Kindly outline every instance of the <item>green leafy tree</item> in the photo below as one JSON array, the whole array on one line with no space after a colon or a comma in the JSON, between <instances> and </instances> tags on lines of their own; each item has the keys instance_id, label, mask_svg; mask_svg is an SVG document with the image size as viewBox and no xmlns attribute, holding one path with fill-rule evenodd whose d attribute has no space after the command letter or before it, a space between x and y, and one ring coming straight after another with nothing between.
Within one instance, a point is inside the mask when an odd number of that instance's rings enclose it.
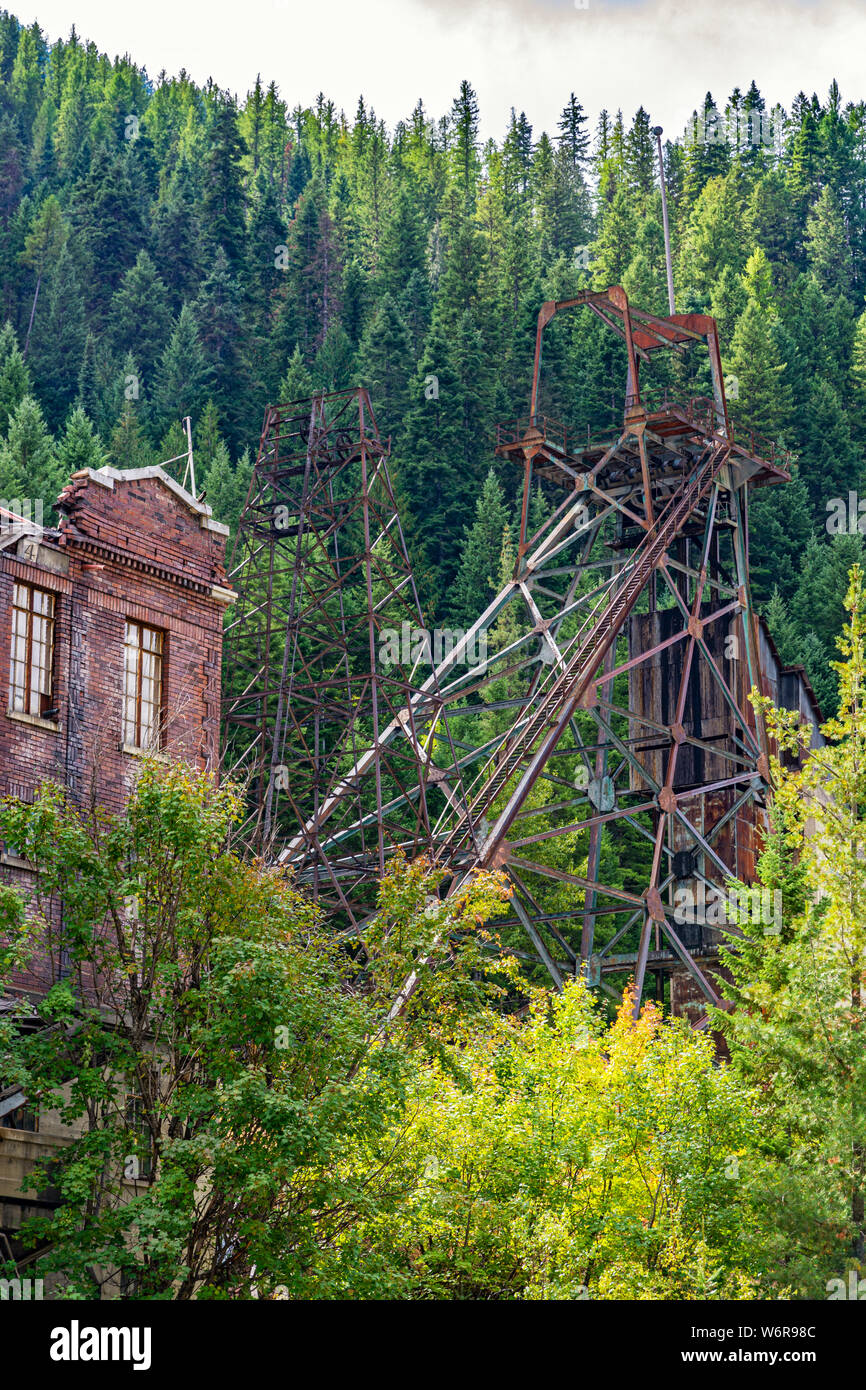
<instances>
[{"instance_id":1,"label":"green leafy tree","mask_svg":"<svg viewBox=\"0 0 866 1390\"><path fill-rule=\"evenodd\" d=\"M368 1240L359 1262L360 1229L400 1199L407 1097L421 1057L453 1051L456 1020L483 1007L489 991L476 979L483 960L472 944L474 926L503 895L490 876L432 912L432 883L424 866L397 867L381 888L378 923L368 935L365 979L359 984L354 963L280 873L240 861L226 842L243 809L236 790L182 764L144 763L124 816L69 807L58 787L46 784L32 804L0 802L0 827L39 867L37 898L27 922L24 900L9 886L0 887L2 920L19 962L52 930L46 910L51 893L61 899L69 973L36 1006L22 1005L14 1026L4 1025L4 1068L34 1104L59 1109L74 1136L53 1158L51 1177L60 1199L52 1213L35 1217L22 1234L35 1245L33 1271L51 1270L71 1297L125 1296L139 1299L373 1297L398 1293L403 1282L381 1244ZM388 1019L398 985L414 966L423 983L399 1019Z\"/></svg>"},{"instance_id":2,"label":"green leafy tree","mask_svg":"<svg viewBox=\"0 0 866 1390\"><path fill-rule=\"evenodd\" d=\"M866 971L863 767L866 750L863 697L866 668L863 640L864 598L861 567L854 566L845 600L848 622L838 642L839 709L823 728L826 745L807 753L801 769L773 765L776 830L761 863L762 881L772 888L788 888L788 909L780 931L772 936L749 924L724 957L734 979L735 1011L719 1021L730 1041L734 1069L756 1088L765 1164L756 1165L749 1177L753 1202L774 1211L774 1237L760 1251L768 1278L779 1286L791 1284L801 1297L824 1298L847 1283L849 1270L861 1278L866 1260L866 1074L862 1040ZM773 712L767 698L757 697L781 750L802 752L796 713ZM790 865L795 861L802 893L791 902Z\"/></svg>"}]
</instances>

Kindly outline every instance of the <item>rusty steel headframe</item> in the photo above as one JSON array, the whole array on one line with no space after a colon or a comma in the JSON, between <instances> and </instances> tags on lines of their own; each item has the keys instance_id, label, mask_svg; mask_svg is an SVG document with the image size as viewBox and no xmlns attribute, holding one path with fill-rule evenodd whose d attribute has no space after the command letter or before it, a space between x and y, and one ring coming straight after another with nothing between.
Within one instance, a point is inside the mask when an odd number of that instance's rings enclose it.
<instances>
[{"instance_id":1,"label":"rusty steel headframe","mask_svg":"<svg viewBox=\"0 0 866 1390\"><path fill-rule=\"evenodd\" d=\"M413 644L402 639L421 630L422 618L388 469L388 449L380 438L367 391L355 389L267 409L253 476L229 567L239 593L238 610L226 631L223 765L247 785L250 813L244 832L249 845L266 856L287 852L304 863L299 879L328 910L340 910L352 928L368 914L378 880L397 847L410 858L435 850L431 825L453 794L446 774L432 756L426 723L437 708L436 681L426 682L422 716L418 715L419 684ZM328 821L326 845L318 830Z\"/></svg>"},{"instance_id":2,"label":"rusty steel headframe","mask_svg":"<svg viewBox=\"0 0 866 1390\"><path fill-rule=\"evenodd\" d=\"M721 1002L711 974L721 933L699 914L687 927L674 915L677 891L687 889L697 903L732 880L753 882L768 793L767 736L747 697L762 686L757 625L749 596L748 489L788 479L787 458L753 435L739 435L729 419L715 320L703 315L657 316L632 308L621 286L544 305L539 313L529 417L498 430L497 454L523 469L519 546L513 577L429 675L384 664L376 647L383 628L422 622L386 463L364 391L269 412L231 577L242 598L231 646L227 722L232 757L255 763L256 828L270 852L356 932L373 908L373 882L393 853L425 854L444 870L443 892L454 892L475 869L500 867L513 888L509 916L495 925L516 955L545 970L557 988L576 974L612 993L607 977L634 975L638 1009L647 975L685 966L713 1005ZM627 374L623 423L606 439L576 439L539 412L543 334L548 323L565 308L590 310L625 341ZM697 348L708 352L711 395L679 400L641 390L640 368L664 350L680 355ZM553 501L545 524L529 535L530 498L539 478ZM282 499L292 521L281 535L272 514ZM336 428L351 403L359 418L354 432Z\"/></svg>"}]
</instances>

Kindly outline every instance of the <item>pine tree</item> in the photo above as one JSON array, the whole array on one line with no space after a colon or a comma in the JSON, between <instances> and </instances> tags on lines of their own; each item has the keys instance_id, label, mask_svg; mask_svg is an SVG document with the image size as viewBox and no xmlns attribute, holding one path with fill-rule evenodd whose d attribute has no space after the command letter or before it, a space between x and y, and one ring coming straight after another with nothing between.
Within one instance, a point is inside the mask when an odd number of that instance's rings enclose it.
<instances>
[{"instance_id":1,"label":"pine tree","mask_svg":"<svg viewBox=\"0 0 866 1390\"><path fill-rule=\"evenodd\" d=\"M339 320L335 319L329 327L313 365L312 376L317 390L331 392L349 389L354 385L356 373L355 368L355 355L348 337Z\"/></svg>"},{"instance_id":2,"label":"pine tree","mask_svg":"<svg viewBox=\"0 0 866 1390\"><path fill-rule=\"evenodd\" d=\"M30 373L17 344L17 340L11 323L7 321L0 333L0 438L6 434L10 418L23 398L31 393Z\"/></svg>"},{"instance_id":3,"label":"pine tree","mask_svg":"<svg viewBox=\"0 0 866 1390\"><path fill-rule=\"evenodd\" d=\"M231 528L232 537L235 535L252 477L252 464L247 450L233 467L226 444L220 442L204 476L204 491L207 503L211 508L215 519Z\"/></svg>"},{"instance_id":4,"label":"pine tree","mask_svg":"<svg viewBox=\"0 0 866 1390\"><path fill-rule=\"evenodd\" d=\"M863 560L863 537L859 532L854 534L843 533L827 539L811 535L803 555L797 587L791 601L791 613L803 635L812 630L823 645L825 665L835 652L835 639L841 633L845 619L844 599L847 590L849 569Z\"/></svg>"},{"instance_id":5,"label":"pine tree","mask_svg":"<svg viewBox=\"0 0 866 1390\"><path fill-rule=\"evenodd\" d=\"M214 107L203 172L203 192L202 209L203 221L208 237L215 249L222 249L233 274L239 274L244 264L246 215L241 164L247 149L238 129L237 105L230 97L218 95Z\"/></svg>"},{"instance_id":6,"label":"pine tree","mask_svg":"<svg viewBox=\"0 0 866 1390\"><path fill-rule=\"evenodd\" d=\"M792 144L787 180L793 196L802 208L813 203L819 192L821 176L821 155L816 120L811 106L806 105L802 112L801 120Z\"/></svg>"},{"instance_id":7,"label":"pine tree","mask_svg":"<svg viewBox=\"0 0 866 1390\"><path fill-rule=\"evenodd\" d=\"M133 188L129 173L128 156L110 154L106 147L100 146L86 175L78 181L72 195L71 212L73 227L86 252L91 271L89 283L84 286L89 311L97 325L101 327L111 299L125 271L132 266L144 242L144 208Z\"/></svg>"},{"instance_id":8,"label":"pine tree","mask_svg":"<svg viewBox=\"0 0 866 1390\"><path fill-rule=\"evenodd\" d=\"M779 588L775 586L763 614L782 662L786 664L795 664L798 660L798 646L799 640L797 628L790 614L788 605L781 595Z\"/></svg>"},{"instance_id":9,"label":"pine tree","mask_svg":"<svg viewBox=\"0 0 866 1390\"><path fill-rule=\"evenodd\" d=\"M573 169L582 173L588 161L590 145L589 132L585 129L586 123L583 107L572 92L558 122L559 136L559 145L566 155Z\"/></svg>"},{"instance_id":10,"label":"pine tree","mask_svg":"<svg viewBox=\"0 0 866 1390\"><path fill-rule=\"evenodd\" d=\"M650 128L650 117L642 105L636 113L625 143L625 165L627 177L631 188L644 199L649 196L654 187L656 152L654 140Z\"/></svg>"},{"instance_id":11,"label":"pine tree","mask_svg":"<svg viewBox=\"0 0 866 1390\"><path fill-rule=\"evenodd\" d=\"M398 298L397 303L409 335L412 352L413 363L416 363L421 354L425 337L430 328L432 312L432 300L427 272L414 271Z\"/></svg>"},{"instance_id":12,"label":"pine tree","mask_svg":"<svg viewBox=\"0 0 866 1390\"><path fill-rule=\"evenodd\" d=\"M484 267L484 248L482 235L473 215L461 201L454 199L444 221L445 247L437 290L437 311L441 320L453 330L466 310L480 308Z\"/></svg>"},{"instance_id":13,"label":"pine tree","mask_svg":"<svg viewBox=\"0 0 866 1390\"><path fill-rule=\"evenodd\" d=\"M765 314L755 300L750 300L738 322L731 346L730 358L731 370L737 380L737 398L730 401L731 411L737 421L771 439L783 441L789 426L791 399L785 376L785 363L781 360Z\"/></svg>"},{"instance_id":14,"label":"pine tree","mask_svg":"<svg viewBox=\"0 0 866 1390\"><path fill-rule=\"evenodd\" d=\"M8 498L30 499L32 503L40 503L47 524L53 516L53 506L65 480L57 461L52 437L47 428L40 405L33 396L25 396L18 404L11 416L5 441L0 447L0 496ZM31 516L36 514L35 504L31 509Z\"/></svg>"},{"instance_id":15,"label":"pine tree","mask_svg":"<svg viewBox=\"0 0 866 1390\"><path fill-rule=\"evenodd\" d=\"M279 389L278 400L282 403L303 400L312 395L313 391L312 379L306 368L299 348L296 344L289 361Z\"/></svg>"},{"instance_id":16,"label":"pine tree","mask_svg":"<svg viewBox=\"0 0 866 1390\"><path fill-rule=\"evenodd\" d=\"M478 147L479 115L477 97L470 84L465 80L461 82L459 93L453 103L450 117L451 131L451 167L453 180L467 208L473 206L479 169Z\"/></svg>"},{"instance_id":17,"label":"pine tree","mask_svg":"<svg viewBox=\"0 0 866 1390\"><path fill-rule=\"evenodd\" d=\"M28 231L20 258L21 262L33 272L35 280L34 290L22 355L27 358L43 278L54 269L66 244L68 231L59 202L55 195L49 194L39 208Z\"/></svg>"},{"instance_id":18,"label":"pine tree","mask_svg":"<svg viewBox=\"0 0 866 1390\"><path fill-rule=\"evenodd\" d=\"M779 170L770 170L757 181L749 194L745 215L745 223L751 240L763 248L771 262L786 271L793 252L796 238L796 219L791 195Z\"/></svg>"},{"instance_id":19,"label":"pine tree","mask_svg":"<svg viewBox=\"0 0 866 1390\"><path fill-rule=\"evenodd\" d=\"M852 440L850 428L838 393L828 381L818 379L811 394L804 430L805 444L801 460L801 471L814 506L823 512L825 502L832 497L847 497L848 490L857 488L863 476L863 466L860 452Z\"/></svg>"},{"instance_id":20,"label":"pine tree","mask_svg":"<svg viewBox=\"0 0 866 1390\"><path fill-rule=\"evenodd\" d=\"M84 300L73 259L68 250L64 247L48 280L44 309L36 321L31 343L31 366L38 394L51 428L58 428L68 412L78 375L86 338L86 324Z\"/></svg>"},{"instance_id":21,"label":"pine tree","mask_svg":"<svg viewBox=\"0 0 866 1390\"><path fill-rule=\"evenodd\" d=\"M207 399L210 371L198 335L195 317L191 309L185 305L177 319L168 344L161 358L156 372L152 408L158 427L165 430L172 421L188 416L196 417Z\"/></svg>"},{"instance_id":22,"label":"pine tree","mask_svg":"<svg viewBox=\"0 0 866 1390\"><path fill-rule=\"evenodd\" d=\"M418 205L417 196L409 183L405 182L399 185L394 203L383 233L379 266L379 275L384 291L397 294L404 290L413 274L425 275L427 267L427 231Z\"/></svg>"},{"instance_id":23,"label":"pine tree","mask_svg":"<svg viewBox=\"0 0 866 1390\"><path fill-rule=\"evenodd\" d=\"M779 591L786 602L790 599L796 587L799 566L811 533L814 519L813 506L799 468L793 466L791 481L785 484L755 490L749 499L750 545L750 570L752 590L755 601L761 605L773 591Z\"/></svg>"},{"instance_id":24,"label":"pine tree","mask_svg":"<svg viewBox=\"0 0 866 1390\"><path fill-rule=\"evenodd\" d=\"M183 303L193 301L200 285L203 265L202 244L204 237L199 210L198 190L187 160L181 157L154 211L151 229L151 248L154 261L163 282L167 287L172 313L178 314Z\"/></svg>"},{"instance_id":25,"label":"pine tree","mask_svg":"<svg viewBox=\"0 0 866 1390\"><path fill-rule=\"evenodd\" d=\"M77 380L77 391L73 405L80 406L94 423L103 441L108 439L121 408L124 384L116 369L116 362L102 342L91 333L87 333Z\"/></svg>"},{"instance_id":26,"label":"pine tree","mask_svg":"<svg viewBox=\"0 0 866 1390\"><path fill-rule=\"evenodd\" d=\"M224 445L219 426L219 417L217 409L213 401L209 399L194 426L194 457L197 475L205 477L212 462Z\"/></svg>"},{"instance_id":27,"label":"pine tree","mask_svg":"<svg viewBox=\"0 0 866 1390\"><path fill-rule=\"evenodd\" d=\"M382 299L364 334L358 353L358 373L360 382L370 390L373 404L382 427L389 433L392 421L395 432L408 406L409 382L415 366L409 335L393 299L387 293Z\"/></svg>"},{"instance_id":28,"label":"pine tree","mask_svg":"<svg viewBox=\"0 0 866 1390\"><path fill-rule=\"evenodd\" d=\"M56 452L58 467L62 475L67 478L77 471L87 468L97 470L105 466L108 460L98 435L83 409L79 406L74 408L69 415L62 435L58 442Z\"/></svg>"},{"instance_id":29,"label":"pine tree","mask_svg":"<svg viewBox=\"0 0 866 1390\"><path fill-rule=\"evenodd\" d=\"M709 294L726 265L740 271L746 259L742 228L742 209L732 178L712 178L705 185L696 201L683 236L678 269L678 278L683 290Z\"/></svg>"},{"instance_id":30,"label":"pine tree","mask_svg":"<svg viewBox=\"0 0 866 1390\"><path fill-rule=\"evenodd\" d=\"M453 589L451 615L454 622L468 629L481 614L494 595L502 535L508 521L508 512L495 470L491 468L477 501L474 522L464 533L460 564Z\"/></svg>"},{"instance_id":31,"label":"pine tree","mask_svg":"<svg viewBox=\"0 0 866 1390\"><path fill-rule=\"evenodd\" d=\"M474 501L471 484L464 470L459 427L461 392L447 333L434 320L411 386L409 409L405 418L405 433L396 470L399 487L405 497L414 526L418 565L415 573L420 582L441 596L447 593L458 566L452 537L460 534L470 518Z\"/></svg>"},{"instance_id":32,"label":"pine tree","mask_svg":"<svg viewBox=\"0 0 866 1390\"><path fill-rule=\"evenodd\" d=\"M149 383L157 362L166 345L171 326L171 317L168 292L147 251L140 251L134 265L124 275L110 305L106 331L114 352L122 356L129 352L134 354L141 367L143 378Z\"/></svg>"},{"instance_id":33,"label":"pine tree","mask_svg":"<svg viewBox=\"0 0 866 1390\"><path fill-rule=\"evenodd\" d=\"M711 314L716 319L723 353L729 348L732 342L737 322L744 310L748 301L748 294L742 278L730 265L726 265L715 283L711 299Z\"/></svg>"},{"instance_id":34,"label":"pine tree","mask_svg":"<svg viewBox=\"0 0 866 1390\"><path fill-rule=\"evenodd\" d=\"M623 184L618 189L602 214L597 238L590 251L590 265L594 286L599 289L621 282L624 271L633 257L636 219L632 198Z\"/></svg>"},{"instance_id":35,"label":"pine tree","mask_svg":"<svg viewBox=\"0 0 866 1390\"><path fill-rule=\"evenodd\" d=\"M824 292L831 297L850 294L852 279L852 257L847 227L838 201L832 189L826 185L809 215L806 226L806 250L809 267Z\"/></svg>"},{"instance_id":36,"label":"pine tree","mask_svg":"<svg viewBox=\"0 0 866 1390\"><path fill-rule=\"evenodd\" d=\"M726 137L724 121L716 106L711 93L707 91L701 111L693 113L686 133L683 196L686 210L693 209L709 183L723 179L730 167L730 152Z\"/></svg>"},{"instance_id":37,"label":"pine tree","mask_svg":"<svg viewBox=\"0 0 866 1390\"><path fill-rule=\"evenodd\" d=\"M853 436L862 448L866 442L866 310L858 317L853 344L850 379L849 405L848 412ZM2 388L0 388L0 402L2 402Z\"/></svg>"},{"instance_id":38,"label":"pine tree","mask_svg":"<svg viewBox=\"0 0 866 1390\"><path fill-rule=\"evenodd\" d=\"M747 300L754 300L763 313L774 319L776 314L777 304L770 264L764 250L759 247L752 252L747 261L742 276L742 283Z\"/></svg>"},{"instance_id":39,"label":"pine tree","mask_svg":"<svg viewBox=\"0 0 866 1390\"><path fill-rule=\"evenodd\" d=\"M142 428L139 412L133 400L126 400L110 440L109 453L112 466L122 470L132 470L150 466L161 461L149 444Z\"/></svg>"},{"instance_id":40,"label":"pine tree","mask_svg":"<svg viewBox=\"0 0 866 1390\"><path fill-rule=\"evenodd\" d=\"M247 316L253 327L252 334L254 357L258 373L271 386L274 374L268 348L275 299L285 273L282 267L287 251L285 223L281 215L278 191L261 171L256 181L256 200L249 230L245 275L243 281L247 304Z\"/></svg>"}]
</instances>

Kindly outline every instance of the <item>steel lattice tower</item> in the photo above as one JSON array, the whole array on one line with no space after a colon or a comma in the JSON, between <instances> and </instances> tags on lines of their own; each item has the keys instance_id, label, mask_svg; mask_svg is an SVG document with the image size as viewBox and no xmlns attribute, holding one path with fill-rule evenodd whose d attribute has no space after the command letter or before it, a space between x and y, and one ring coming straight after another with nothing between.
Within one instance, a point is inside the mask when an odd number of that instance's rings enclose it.
<instances>
[{"instance_id":1,"label":"steel lattice tower","mask_svg":"<svg viewBox=\"0 0 866 1390\"><path fill-rule=\"evenodd\" d=\"M674 914L677 891L687 886L697 901L733 880L751 882L765 817L769 769L767 736L747 697L761 682L758 635L749 586L748 497L750 488L787 480L787 466L773 445L735 431L729 418L715 320L702 315L657 316L632 308L620 286L543 306L539 315L529 417L498 431L497 453L524 472L520 537L513 578L425 679L422 659L396 667L381 660L381 633L406 621L423 625L382 445L364 391L269 412L231 578L243 596L228 654L228 763L254 766L254 823L261 843L358 931L371 908L374 879L393 852L423 853L441 867L446 894L476 868L500 867L512 884L511 916L497 926L529 967L542 967L556 986L578 972L605 989L607 976L634 974L638 1006L647 975L684 964L712 1004L721 1002L711 974L720 933L699 916L685 928ZM627 380L622 425L605 439L576 440L538 410L544 329L559 311L581 307L598 316L626 344ZM704 353L712 394L679 401L641 389L641 367L660 357ZM551 515L529 535L530 497L538 478L553 497ZM487 661L466 660L486 637ZM281 504L290 520L282 533L273 520Z\"/></svg>"}]
</instances>

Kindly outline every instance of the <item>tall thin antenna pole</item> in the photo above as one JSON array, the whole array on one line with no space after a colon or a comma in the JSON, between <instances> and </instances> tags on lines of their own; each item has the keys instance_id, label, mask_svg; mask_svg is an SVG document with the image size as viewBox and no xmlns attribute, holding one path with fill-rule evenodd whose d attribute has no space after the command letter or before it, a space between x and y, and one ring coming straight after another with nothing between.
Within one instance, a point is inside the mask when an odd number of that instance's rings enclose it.
<instances>
[{"instance_id":1,"label":"tall thin antenna pole","mask_svg":"<svg viewBox=\"0 0 866 1390\"><path fill-rule=\"evenodd\" d=\"M188 447L187 452L187 466L184 473L183 486L186 487L188 476L190 480L190 491L193 498L197 498L194 467L192 438L191 427L191 420L189 416L184 418L183 423L185 429Z\"/></svg>"},{"instance_id":2,"label":"tall thin antenna pole","mask_svg":"<svg viewBox=\"0 0 866 1390\"><path fill-rule=\"evenodd\" d=\"M653 128L652 133L656 136L660 171L666 264L669 306L669 311L672 316L675 312L675 306L670 235L665 177L661 139L663 128L659 126Z\"/></svg>"}]
</instances>

